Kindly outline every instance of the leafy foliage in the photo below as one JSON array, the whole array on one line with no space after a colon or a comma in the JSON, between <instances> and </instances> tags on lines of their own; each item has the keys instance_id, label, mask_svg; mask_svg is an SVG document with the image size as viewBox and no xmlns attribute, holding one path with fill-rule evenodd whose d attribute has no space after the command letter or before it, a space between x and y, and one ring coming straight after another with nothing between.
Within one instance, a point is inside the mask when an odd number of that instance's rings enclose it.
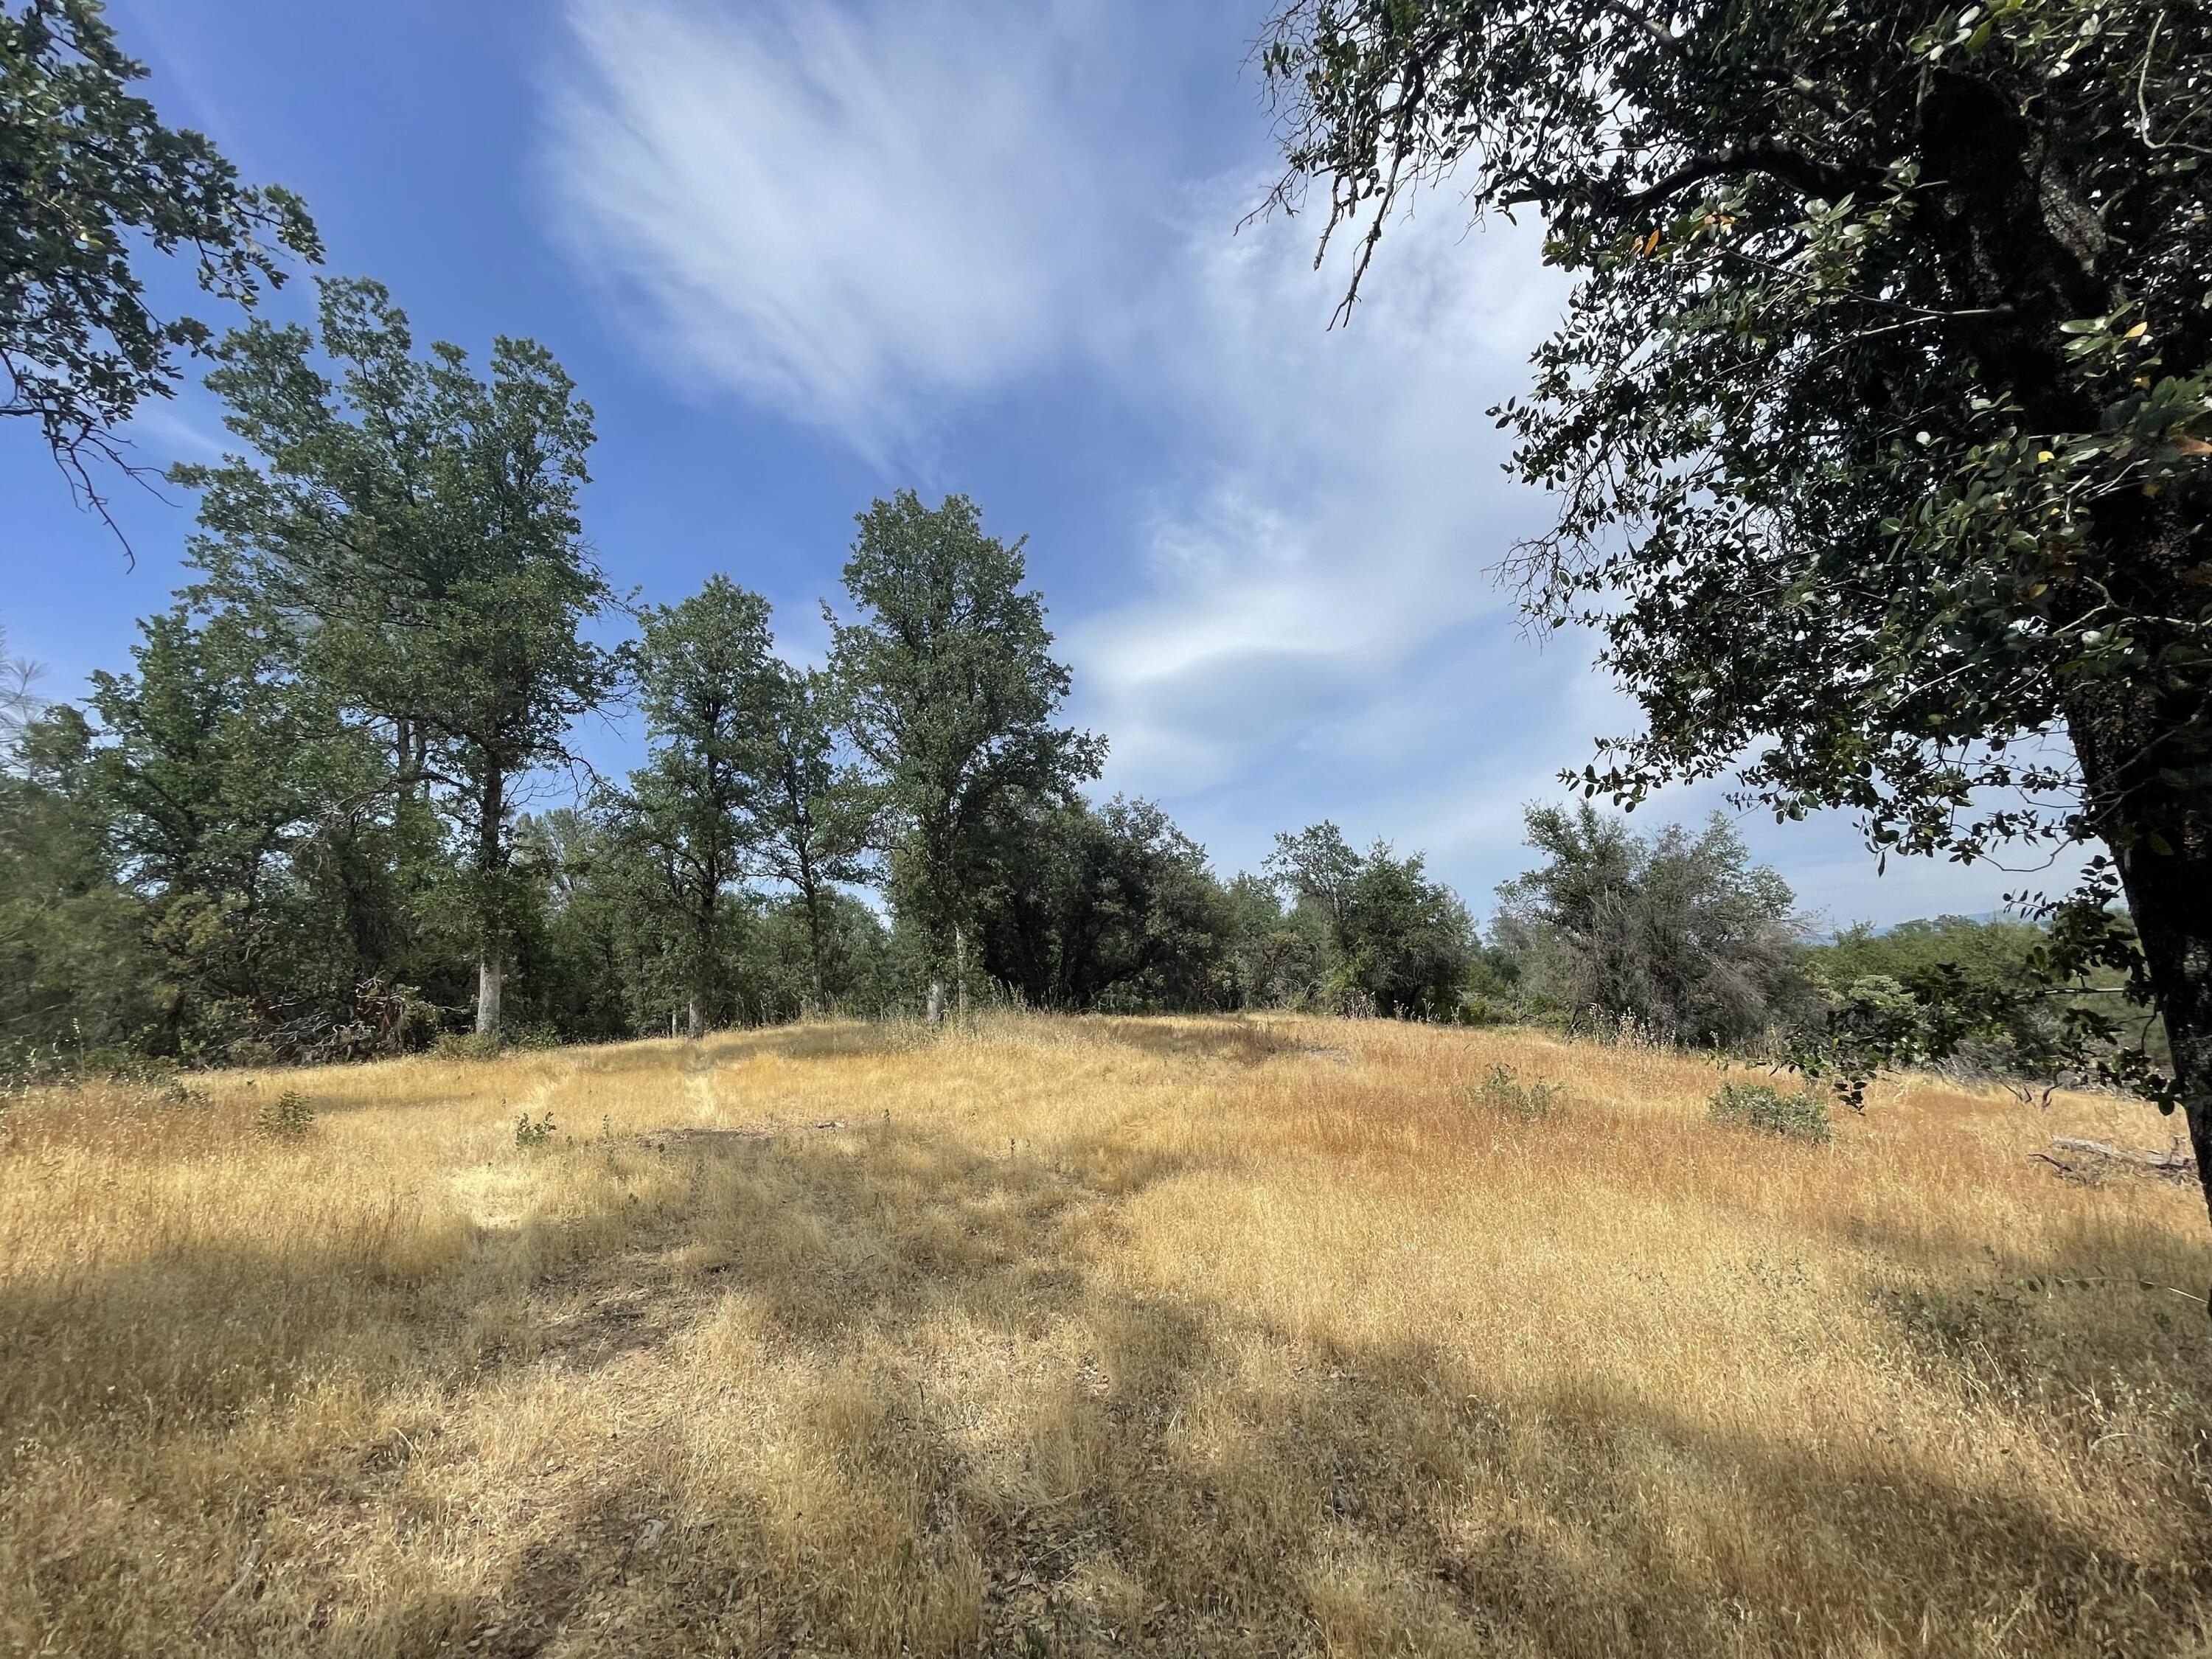
<instances>
[{"instance_id":1,"label":"leafy foliage","mask_svg":"<svg viewBox=\"0 0 2212 1659\"><path fill-rule=\"evenodd\" d=\"M1064 799L1077 783L1097 775L1106 754L1104 739L1052 723L1068 688L1068 672L1052 657L1042 599L1025 589L1022 548L985 535L974 502L955 495L932 510L908 490L863 513L843 580L858 616L833 623L832 667L848 732L880 781L896 839L893 884L925 939L935 980L954 962L961 929L972 920L994 817L1022 801Z\"/></svg>"},{"instance_id":2,"label":"leafy foliage","mask_svg":"<svg viewBox=\"0 0 2212 1659\"><path fill-rule=\"evenodd\" d=\"M41 665L25 657L6 657L6 630L0 627L0 768L14 763L25 728L42 705L42 700L33 689L44 671Z\"/></svg>"},{"instance_id":3,"label":"leafy foliage","mask_svg":"<svg viewBox=\"0 0 2212 1659\"><path fill-rule=\"evenodd\" d=\"M1833 1138L1833 1125L1826 1097L1818 1091L1805 1088L1786 1093L1770 1085L1730 1081L1721 1085L1709 1103L1709 1117L1716 1123L1741 1127L1778 1136L1824 1145Z\"/></svg>"},{"instance_id":4,"label":"leafy foliage","mask_svg":"<svg viewBox=\"0 0 2212 1659\"><path fill-rule=\"evenodd\" d=\"M0 7L0 415L31 417L82 498L98 508L104 501L88 463L123 458L118 431L147 398L173 396L178 350L200 351L212 337L203 322L155 313L133 259L137 249L190 255L199 287L226 302L246 304L286 279L282 251L319 260L322 246L301 202L280 186L247 187L204 135L163 126L151 104L131 89L148 71L121 50L97 0L23 0L18 8Z\"/></svg>"},{"instance_id":5,"label":"leafy foliage","mask_svg":"<svg viewBox=\"0 0 2212 1659\"><path fill-rule=\"evenodd\" d=\"M1849 928L1808 956L1831 1006L1817 1040L1801 1056L1816 1073L1841 1075L1847 1097L1860 1099L1869 1054L1895 1061L1918 1061L2026 1088L2091 1080L2129 1063L2128 1049L2156 1063L2166 1058L2162 1034L2147 1010L2122 1021L2109 1011L2124 994L2127 981L2119 971L2081 972L2069 982L2053 983L2048 965L2054 949L2049 928L2018 919L1982 921L1948 915L1878 933L1865 926ZM2115 1023L2133 1026L2117 1057L2103 1032Z\"/></svg>"},{"instance_id":6,"label":"leafy foliage","mask_svg":"<svg viewBox=\"0 0 2212 1659\"><path fill-rule=\"evenodd\" d=\"M266 1139L295 1139L305 1135L312 1127L315 1114L312 1103L296 1090L284 1090L274 1098L262 1103L257 1109L254 1118L255 1133Z\"/></svg>"},{"instance_id":7,"label":"leafy foliage","mask_svg":"<svg viewBox=\"0 0 2212 1659\"><path fill-rule=\"evenodd\" d=\"M94 748L91 726L78 708L63 703L41 714L25 726L13 769L0 772L0 1073L9 1076L80 1066L88 1060L150 1049L173 989L166 983L164 961L154 945L150 915L140 898L118 881L105 845L105 824L89 791Z\"/></svg>"},{"instance_id":8,"label":"leafy foliage","mask_svg":"<svg viewBox=\"0 0 2212 1659\"><path fill-rule=\"evenodd\" d=\"M1539 868L1500 887L1499 937L1522 952L1517 977L1524 994L1565 1012L1616 1023L1626 1017L1669 1039L1699 1044L1741 1045L1808 1017L1814 1002L1803 972L1794 896L1775 870L1752 863L1741 836L1717 814L1695 836L1674 825L1648 840L1632 832L1625 821L1583 805L1575 811L1532 805L1526 813L1529 844L1547 860Z\"/></svg>"},{"instance_id":9,"label":"leafy foliage","mask_svg":"<svg viewBox=\"0 0 2212 1659\"><path fill-rule=\"evenodd\" d=\"M833 962L840 941L836 902L840 886L869 881L876 872L871 853L881 839L882 792L839 749L837 688L827 673L799 672L777 662L757 741L750 750L751 793L747 810L749 845L760 873L790 888L806 924L811 1005L828 1006Z\"/></svg>"},{"instance_id":10,"label":"leafy foliage","mask_svg":"<svg viewBox=\"0 0 2212 1659\"><path fill-rule=\"evenodd\" d=\"M401 795L436 798L468 850L458 889L480 955L478 1024L496 1030L502 967L520 921L522 896L510 868L517 790L531 770L568 761L568 729L612 691L616 662L580 632L611 597L583 548L576 502L592 436L591 412L550 354L532 342L501 337L494 343L488 380L475 374L460 349L441 342L418 359L406 317L374 283L323 282L319 331L257 322L227 337L209 384L231 406L226 424L262 457L172 469L173 478L203 492L194 556L208 573L204 597L267 617L289 637L299 671L389 735Z\"/></svg>"},{"instance_id":11,"label":"leafy foliage","mask_svg":"<svg viewBox=\"0 0 2212 1659\"><path fill-rule=\"evenodd\" d=\"M728 1018L724 965L740 915L732 890L747 870L747 815L754 805L763 728L771 719L780 691L766 601L717 574L700 592L678 605L643 613L638 695L653 751L647 765L631 775L629 789L617 806L619 826L652 878L645 890L669 912L686 982L690 1032Z\"/></svg>"},{"instance_id":12,"label":"leafy foliage","mask_svg":"<svg viewBox=\"0 0 2212 1659\"><path fill-rule=\"evenodd\" d=\"M1876 849L1979 859L2008 844L2106 846L2053 924L2041 965L2049 985L2110 970L2164 1015L2179 1085L2115 1044L2117 1022L2085 1009L2070 1029L2082 1062L2169 1105L2185 1097L2201 1161L2212 1158L2212 607L2204 518L2212 494L2212 322L2202 283L2212 251L2203 162L2212 151L2212 14L2144 0L1833 5L1828 0L1303 0L1282 13L1262 61L1283 102L1290 205L1307 179L1328 180L1330 226L1359 234L1358 273L1408 191L1449 175L1476 212L1534 210L1547 225L1547 257L1578 276L1565 323L1537 353L1533 394L1501 409L1521 476L1558 494L1559 519L1516 566L1535 619L1587 622L1647 718L1642 735L1606 744L1583 784L1632 805L1662 782L1735 769L1747 795L1788 818L1825 806L1856 811ZM1962 1009L1961 1032L2004 1009Z\"/></svg>"},{"instance_id":13,"label":"leafy foliage","mask_svg":"<svg viewBox=\"0 0 2212 1659\"><path fill-rule=\"evenodd\" d=\"M1399 860L1387 843L1377 842L1364 856L1353 851L1335 823L1326 821L1294 834L1280 834L1263 867L1298 912L1312 915L1323 929L1325 977L1328 989L1349 994L1381 1015L1456 1018L1477 944L1473 924L1455 895L1427 879L1421 855ZM1295 933L1278 944L1292 947Z\"/></svg>"},{"instance_id":14,"label":"leafy foliage","mask_svg":"<svg viewBox=\"0 0 2212 1659\"><path fill-rule=\"evenodd\" d=\"M1117 797L1096 811L1077 800L1050 805L1030 801L994 823L987 884L979 902L977 935L986 970L1032 1006L1199 1009L1229 1006L1234 993L1225 945L1225 897L1206 865L1205 853L1152 803Z\"/></svg>"},{"instance_id":15,"label":"leafy foliage","mask_svg":"<svg viewBox=\"0 0 2212 1659\"><path fill-rule=\"evenodd\" d=\"M1342 979L1371 1000L1376 1012L1385 1017L1457 1018L1476 941L1474 926L1463 904L1448 887L1428 880L1421 855L1398 859L1387 843L1377 842L1365 856L1345 893L1339 933Z\"/></svg>"},{"instance_id":16,"label":"leafy foliage","mask_svg":"<svg viewBox=\"0 0 2212 1659\"><path fill-rule=\"evenodd\" d=\"M1480 1084L1469 1088L1470 1096L1477 1104L1487 1109L1527 1121L1540 1121L1550 1117L1566 1085L1541 1079L1522 1081L1511 1066L1501 1062L1494 1065Z\"/></svg>"},{"instance_id":17,"label":"leafy foliage","mask_svg":"<svg viewBox=\"0 0 2212 1659\"><path fill-rule=\"evenodd\" d=\"M1262 1010L1311 1006L1325 994L1334 950L1332 931L1324 915L1310 905L1294 904L1286 910L1276 883L1262 876L1243 873L1234 877L1226 887L1228 941L1234 967L1238 1006Z\"/></svg>"}]
</instances>

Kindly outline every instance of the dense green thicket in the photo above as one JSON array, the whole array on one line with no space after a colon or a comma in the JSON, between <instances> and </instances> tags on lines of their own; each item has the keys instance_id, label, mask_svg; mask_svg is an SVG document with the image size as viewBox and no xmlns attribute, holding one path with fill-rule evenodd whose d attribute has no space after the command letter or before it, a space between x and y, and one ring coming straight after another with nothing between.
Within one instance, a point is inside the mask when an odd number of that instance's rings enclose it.
<instances>
[{"instance_id":1,"label":"dense green thicket","mask_svg":"<svg viewBox=\"0 0 2212 1659\"><path fill-rule=\"evenodd\" d=\"M1795 895L1773 869L1753 864L1740 835L1717 813L1696 835L1672 824L1649 839L1632 832L1624 820L1583 805L1575 811L1536 806L1527 816L1529 845L1545 857L1540 867L1502 887L1497 941L1516 958L1515 985L1532 1006L1617 1027L1626 1021L1664 1039L1706 1045L1745 1046L1777 1030L1797 1028L1817 1018L1818 1002L1804 968L1805 922L1795 914Z\"/></svg>"},{"instance_id":2,"label":"dense green thicket","mask_svg":"<svg viewBox=\"0 0 2212 1659\"><path fill-rule=\"evenodd\" d=\"M1970 1076L2045 1082L2081 1073L2082 1046L2076 1028L2085 1018L2120 1026L2117 1042L2136 1047L2157 1065L2171 1066L2171 1055L2155 1015L2143 1008L2125 1011L2124 973L2108 968L2053 985L2048 964L2055 946L2049 927L2016 918L1977 919L1948 915L1878 932L1864 923L1848 927L1808 953L1808 964L1827 1006L1820 1044L1845 1052L1863 1048L1870 1028L1888 1053Z\"/></svg>"}]
</instances>

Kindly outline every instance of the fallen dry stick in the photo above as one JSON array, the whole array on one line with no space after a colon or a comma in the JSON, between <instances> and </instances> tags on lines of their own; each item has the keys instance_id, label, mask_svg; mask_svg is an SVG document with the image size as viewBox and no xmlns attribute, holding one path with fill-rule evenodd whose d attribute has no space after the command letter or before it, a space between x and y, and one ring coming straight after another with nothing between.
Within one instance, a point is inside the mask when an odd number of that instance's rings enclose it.
<instances>
[{"instance_id":1,"label":"fallen dry stick","mask_svg":"<svg viewBox=\"0 0 2212 1659\"><path fill-rule=\"evenodd\" d=\"M2056 1152L2081 1157L2091 1157L2172 1179L2197 1179L2197 1174L2194 1162L2178 1138L2167 1151L2160 1152L2118 1147L2081 1137L2055 1137L2051 1144ZM2039 1153L2038 1157L2072 1173L2072 1167L2057 1158Z\"/></svg>"},{"instance_id":2,"label":"fallen dry stick","mask_svg":"<svg viewBox=\"0 0 2212 1659\"><path fill-rule=\"evenodd\" d=\"M251 1545L238 1574L225 1590L206 1610L195 1623L193 1629L195 1636L204 1637L211 1630L220 1613L253 1580L268 1543L268 1534L264 1531Z\"/></svg>"}]
</instances>

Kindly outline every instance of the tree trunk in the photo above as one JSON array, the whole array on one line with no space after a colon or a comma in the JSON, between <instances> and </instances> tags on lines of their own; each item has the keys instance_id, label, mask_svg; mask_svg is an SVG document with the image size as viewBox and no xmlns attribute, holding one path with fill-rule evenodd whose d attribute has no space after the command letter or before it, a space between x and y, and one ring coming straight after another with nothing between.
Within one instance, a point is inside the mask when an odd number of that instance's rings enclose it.
<instances>
[{"instance_id":1,"label":"tree trunk","mask_svg":"<svg viewBox=\"0 0 2212 1659\"><path fill-rule=\"evenodd\" d=\"M805 889L804 895L807 914L811 959L811 990L815 1013L819 1014L826 1006L823 957L822 929L818 890L811 881Z\"/></svg>"},{"instance_id":2,"label":"tree trunk","mask_svg":"<svg viewBox=\"0 0 2212 1659\"><path fill-rule=\"evenodd\" d=\"M504 918L500 913L501 896L494 890L503 864L504 774L495 766L486 769L481 798L477 864L480 886L478 902L483 908L477 920L481 939L477 1031L481 1036L495 1035L500 1029L503 973Z\"/></svg>"},{"instance_id":3,"label":"tree trunk","mask_svg":"<svg viewBox=\"0 0 2212 1659\"><path fill-rule=\"evenodd\" d=\"M966 977L966 964L963 931L956 924L953 932L956 969L955 988L957 1013L959 1019L964 1023L968 1012L968 991Z\"/></svg>"},{"instance_id":4,"label":"tree trunk","mask_svg":"<svg viewBox=\"0 0 2212 1659\"><path fill-rule=\"evenodd\" d=\"M504 963L494 951L488 950L480 957L476 1030L479 1036L493 1036L500 1030Z\"/></svg>"},{"instance_id":5,"label":"tree trunk","mask_svg":"<svg viewBox=\"0 0 2212 1659\"><path fill-rule=\"evenodd\" d=\"M2092 823L2111 848L2142 949L2157 1008L2168 1036L2191 1142L2212 1212L2212 824L2182 789L2160 775L2170 763L2171 740L2186 726L2150 687L2105 685L2078 693L2068 722L2084 781Z\"/></svg>"},{"instance_id":6,"label":"tree trunk","mask_svg":"<svg viewBox=\"0 0 2212 1659\"><path fill-rule=\"evenodd\" d=\"M2208 1211L2212 1211L2212 852L2201 835L2163 854L2142 842L2114 852L2149 973L2157 1006L2167 1032L2192 1149L2208 1189Z\"/></svg>"},{"instance_id":7,"label":"tree trunk","mask_svg":"<svg viewBox=\"0 0 2212 1659\"><path fill-rule=\"evenodd\" d=\"M689 1037L696 1042L703 1034L703 1024L699 994L695 991L690 995L687 1005L687 1026Z\"/></svg>"}]
</instances>

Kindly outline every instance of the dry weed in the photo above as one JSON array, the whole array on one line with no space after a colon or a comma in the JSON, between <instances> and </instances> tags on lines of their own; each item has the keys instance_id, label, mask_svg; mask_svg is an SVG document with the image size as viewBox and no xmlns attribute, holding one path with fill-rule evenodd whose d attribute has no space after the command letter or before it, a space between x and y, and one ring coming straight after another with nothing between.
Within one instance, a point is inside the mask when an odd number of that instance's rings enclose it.
<instances>
[{"instance_id":1,"label":"dry weed","mask_svg":"<svg viewBox=\"0 0 2212 1659\"><path fill-rule=\"evenodd\" d=\"M198 1098L95 1088L27 1100L0 1121L0 1644L21 1654L2143 1654L2203 1651L2211 1586L2206 1228L2196 1194L2147 1180L2070 1186L2025 1158L2055 1131L2145 1143L2163 1126L2124 1103L2069 1098L2048 1113L1933 1084L1892 1086L1824 1148L1730 1132L1705 1121L1716 1068L1662 1051L1356 1021L987 1019L963 1034L831 1024L679 1042L209 1079ZM1563 1110L1524 1117L1470 1103L1494 1067L1564 1087ZM288 1089L313 1105L311 1133L256 1135L256 1115ZM559 1133L520 1148L514 1123L551 1114Z\"/></svg>"}]
</instances>

